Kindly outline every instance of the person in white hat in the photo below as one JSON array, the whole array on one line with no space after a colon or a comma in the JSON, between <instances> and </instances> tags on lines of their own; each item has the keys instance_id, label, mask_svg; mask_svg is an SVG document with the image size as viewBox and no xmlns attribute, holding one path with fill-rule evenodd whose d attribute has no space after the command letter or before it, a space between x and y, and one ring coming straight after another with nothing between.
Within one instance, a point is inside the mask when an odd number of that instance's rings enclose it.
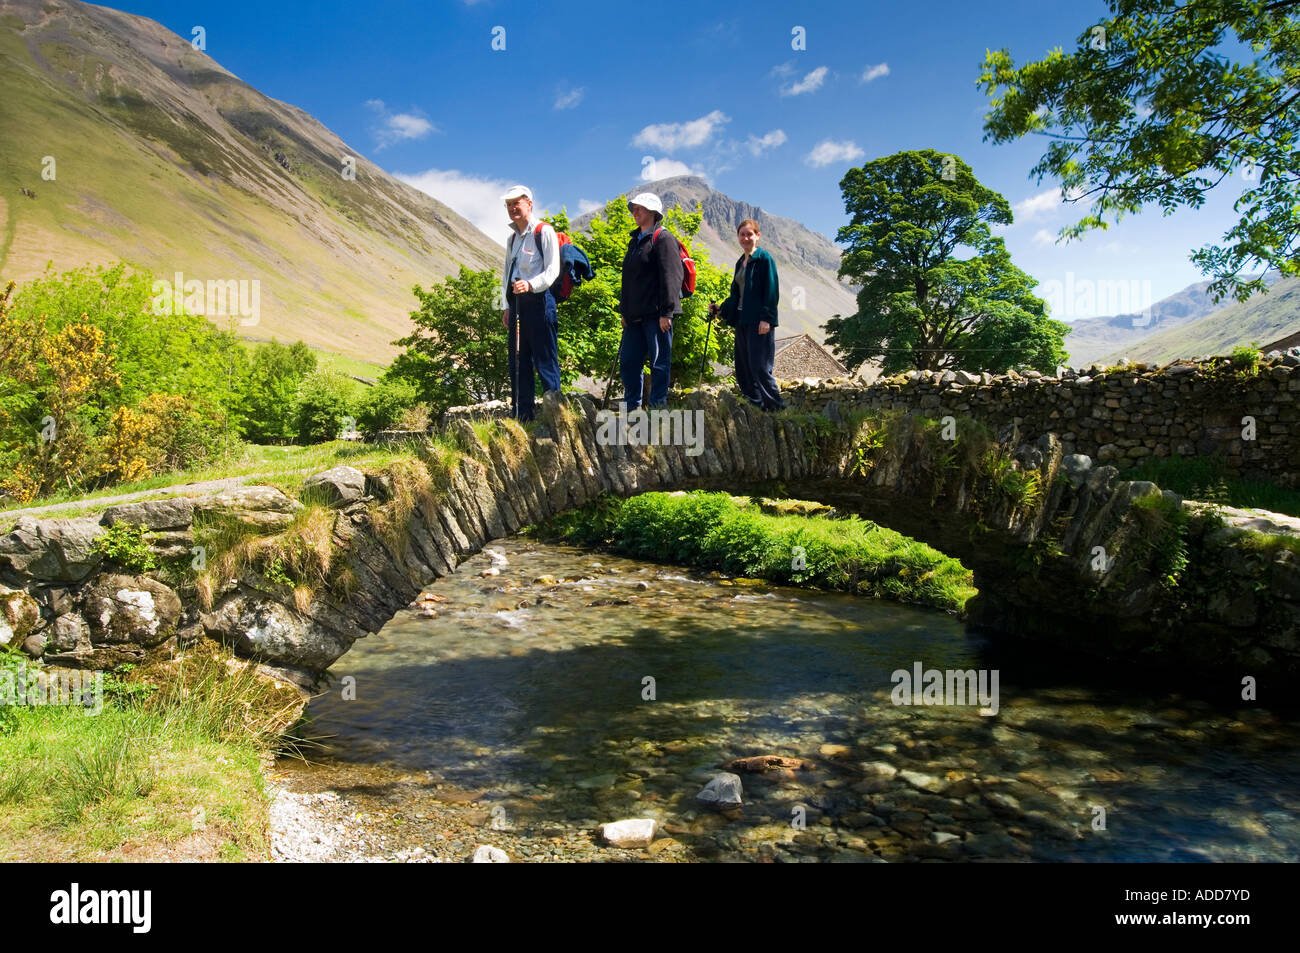
<instances>
[{"instance_id":1,"label":"person in white hat","mask_svg":"<svg viewBox=\"0 0 1300 953\"><path fill-rule=\"evenodd\" d=\"M625 390L625 407L629 412L638 408L642 401L642 370L648 358L651 368L650 407L666 407L671 359L673 319L682 312L680 299L683 276L683 267L676 238L659 224L663 218L662 202L656 194L645 192L634 196L627 204L638 227L632 231L623 265L620 304L623 331L620 346L620 374Z\"/></svg>"},{"instance_id":2,"label":"person in white hat","mask_svg":"<svg viewBox=\"0 0 1300 953\"><path fill-rule=\"evenodd\" d=\"M507 245L502 281L503 300L508 304L502 319L507 332L512 395L512 416L522 421L533 420L536 389L534 371L542 380L544 392L561 389L558 355L558 328L556 303L549 287L559 278L561 265L558 240L554 227L533 219L533 194L526 186L516 185L502 196L514 230Z\"/></svg>"}]
</instances>

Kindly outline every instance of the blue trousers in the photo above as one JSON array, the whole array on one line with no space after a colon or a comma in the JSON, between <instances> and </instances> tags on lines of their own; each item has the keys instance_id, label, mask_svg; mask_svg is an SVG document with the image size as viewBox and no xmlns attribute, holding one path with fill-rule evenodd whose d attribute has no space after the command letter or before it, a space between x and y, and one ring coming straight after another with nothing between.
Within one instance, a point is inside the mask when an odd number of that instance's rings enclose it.
<instances>
[{"instance_id":1,"label":"blue trousers","mask_svg":"<svg viewBox=\"0 0 1300 953\"><path fill-rule=\"evenodd\" d=\"M672 329L666 332L660 330L658 318L649 318L639 321L629 320L622 332L619 355L621 379L625 390L625 404L627 412L636 409L641 405L643 368L648 358L651 366L651 387L649 401L651 407L666 405L671 363Z\"/></svg>"},{"instance_id":2,"label":"blue trousers","mask_svg":"<svg viewBox=\"0 0 1300 953\"><path fill-rule=\"evenodd\" d=\"M738 386L745 398L752 404L766 410L784 409L784 403L773 375L775 348L775 328L770 328L767 334L759 335L757 322L738 325L735 329L735 375Z\"/></svg>"},{"instance_id":3,"label":"blue trousers","mask_svg":"<svg viewBox=\"0 0 1300 953\"><path fill-rule=\"evenodd\" d=\"M558 327L556 303L549 289L543 293L510 294L509 364L512 380L513 416L522 422L534 419L536 376L542 377L543 391L562 390L558 360ZM518 355L514 353L515 330L518 326Z\"/></svg>"}]
</instances>

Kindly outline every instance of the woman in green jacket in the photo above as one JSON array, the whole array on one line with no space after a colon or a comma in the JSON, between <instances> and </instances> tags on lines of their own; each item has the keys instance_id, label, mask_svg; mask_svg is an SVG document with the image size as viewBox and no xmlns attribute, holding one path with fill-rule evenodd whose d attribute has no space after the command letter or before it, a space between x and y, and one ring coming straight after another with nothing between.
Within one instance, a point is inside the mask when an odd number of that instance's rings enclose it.
<instances>
[{"instance_id":1,"label":"woman in green jacket","mask_svg":"<svg viewBox=\"0 0 1300 953\"><path fill-rule=\"evenodd\" d=\"M775 354L774 331L778 323L779 284L775 262L767 252L758 246L760 227L757 221L745 218L738 226L737 233L743 254L737 262L730 295L720 306L710 302L710 315L721 313L725 322L735 329L735 376L741 392L750 403L764 410L780 410L785 406L772 372Z\"/></svg>"}]
</instances>

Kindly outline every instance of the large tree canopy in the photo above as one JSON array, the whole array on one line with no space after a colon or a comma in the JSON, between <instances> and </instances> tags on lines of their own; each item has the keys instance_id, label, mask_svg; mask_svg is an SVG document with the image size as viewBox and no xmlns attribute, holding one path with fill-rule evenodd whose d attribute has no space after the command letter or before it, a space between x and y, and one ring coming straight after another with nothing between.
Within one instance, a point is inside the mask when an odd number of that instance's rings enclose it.
<instances>
[{"instance_id":1,"label":"large tree canopy","mask_svg":"<svg viewBox=\"0 0 1300 953\"><path fill-rule=\"evenodd\" d=\"M1263 287L1262 276L1247 274L1264 266L1300 275L1300 0L1108 0L1112 17L1085 27L1072 54L1057 48L1041 60L1017 68L1007 49L987 53L978 84L992 97L984 137L1000 144L1036 132L1052 139L1032 174L1057 177L1071 201L1093 200L1088 214L1061 234L1072 238L1153 203L1168 213L1181 206L1201 207L1208 192L1236 173L1251 185L1234 205L1241 220L1223 236L1223 244L1203 246L1190 257L1212 281L1210 291L1219 297L1229 293L1242 300Z\"/></svg>"},{"instance_id":2,"label":"large tree canopy","mask_svg":"<svg viewBox=\"0 0 1300 953\"><path fill-rule=\"evenodd\" d=\"M837 242L847 245L839 273L861 284L856 314L827 321L827 341L852 367L879 357L887 374L911 368L1003 371L1017 363L1050 372L1065 357L1061 345L1067 326L1047 318L1045 303L1031 293L1037 281L1013 265L1002 239L991 234L990 224L1009 224L1013 217L1006 198L978 183L969 165L956 156L926 150L898 153L850 170L840 182L850 223L838 231ZM970 258L955 257L962 250L975 252Z\"/></svg>"}]
</instances>

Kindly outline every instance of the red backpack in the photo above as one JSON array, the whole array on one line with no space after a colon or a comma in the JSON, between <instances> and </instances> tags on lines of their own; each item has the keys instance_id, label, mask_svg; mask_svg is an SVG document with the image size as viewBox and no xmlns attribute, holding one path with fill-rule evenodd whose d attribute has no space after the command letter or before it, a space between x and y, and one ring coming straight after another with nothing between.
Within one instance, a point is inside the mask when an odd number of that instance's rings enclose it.
<instances>
[{"instance_id":1,"label":"red backpack","mask_svg":"<svg viewBox=\"0 0 1300 953\"><path fill-rule=\"evenodd\" d=\"M696 285L696 266L685 245L674 235L674 239L677 243L680 256L683 266L683 278L681 292L681 298L690 297L695 291ZM653 234L651 248L658 237L662 228L656 228Z\"/></svg>"}]
</instances>

